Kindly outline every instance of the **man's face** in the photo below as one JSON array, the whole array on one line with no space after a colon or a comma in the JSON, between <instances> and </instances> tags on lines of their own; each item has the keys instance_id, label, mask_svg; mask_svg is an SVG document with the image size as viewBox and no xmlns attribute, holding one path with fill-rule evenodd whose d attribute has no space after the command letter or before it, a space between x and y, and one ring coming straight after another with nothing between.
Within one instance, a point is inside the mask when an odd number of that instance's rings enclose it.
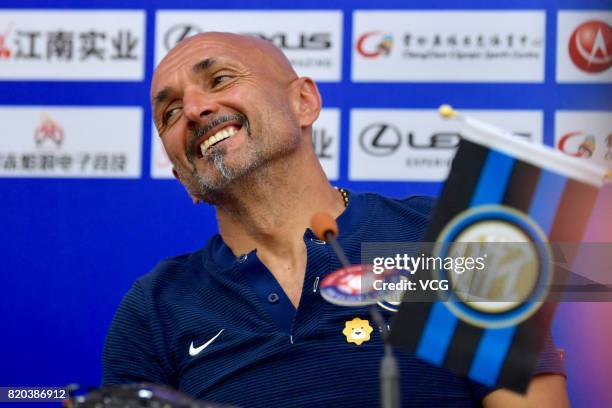
<instances>
[{"instance_id":1,"label":"man's face","mask_svg":"<svg viewBox=\"0 0 612 408\"><path fill-rule=\"evenodd\" d=\"M300 142L300 128L292 105L291 86L297 78L286 62L280 61L280 52L257 40L228 34L212 33L190 39L176 47L160 64L155 73L152 84L153 116L160 136L177 176L192 196L212 203L235 180L264 170L266 164L293 151Z\"/></svg>"}]
</instances>

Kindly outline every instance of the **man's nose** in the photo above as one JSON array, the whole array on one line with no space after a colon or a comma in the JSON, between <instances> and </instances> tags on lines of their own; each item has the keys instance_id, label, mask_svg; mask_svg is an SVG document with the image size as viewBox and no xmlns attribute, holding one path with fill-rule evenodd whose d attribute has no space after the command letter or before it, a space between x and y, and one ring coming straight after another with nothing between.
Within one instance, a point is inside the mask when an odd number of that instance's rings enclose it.
<instances>
[{"instance_id":1,"label":"man's nose","mask_svg":"<svg viewBox=\"0 0 612 408\"><path fill-rule=\"evenodd\" d=\"M209 120L208 116L219 112L219 104L212 98L201 91L197 90L184 93L184 114L190 127L198 126L204 122Z\"/></svg>"}]
</instances>

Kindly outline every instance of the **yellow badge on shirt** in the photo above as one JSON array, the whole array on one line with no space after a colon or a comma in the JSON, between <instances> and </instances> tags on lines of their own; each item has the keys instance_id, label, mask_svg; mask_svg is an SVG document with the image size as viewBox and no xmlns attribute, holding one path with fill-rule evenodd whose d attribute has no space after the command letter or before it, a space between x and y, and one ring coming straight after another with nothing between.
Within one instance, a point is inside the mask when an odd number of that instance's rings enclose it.
<instances>
[{"instance_id":1,"label":"yellow badge on shirt","mask_svg":"<svg viewBox=\"0 0 612 408\"><path fill-rule=\"evenodd\" d=\"M369 341L373 329L370 325L368 320L363 320L357 317L356 317L350 321L345 321L345 327L343 333L346 337L347 343L354 343L360 345L364 342Z\"/></svg>"}]
</instances>

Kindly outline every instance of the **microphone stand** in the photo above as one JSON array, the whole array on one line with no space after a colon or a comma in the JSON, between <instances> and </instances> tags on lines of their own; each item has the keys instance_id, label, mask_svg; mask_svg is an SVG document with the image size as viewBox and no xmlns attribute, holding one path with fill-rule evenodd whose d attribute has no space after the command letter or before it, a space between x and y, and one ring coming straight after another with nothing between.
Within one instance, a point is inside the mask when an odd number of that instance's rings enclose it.
<instances>
[{"instance_id":1,"label":"microphone stand","mask_svg":"<svg viewBox=\"0 0 612 408\"><path fill-rule=\"evenodd\" d=\"M392 347L389 341L389 331L386 323L382 315L375 305L369 306L369 313L374 322L381 328L384 346L384 355L380 365L379 377L381 408L400 408L401 404L399 382L399 369L397 361L393 353ZM335 234L329 230L324 232L324 238L330 245L344 268L351 267L350 263L343 250L336 239Z\"/></svg>"},{"instance_id":2,"label":"microphone stand","mask_svg":"<svg viewBox=\"0 0 612 408\"><path fill-rule=\"evenodd\" d=\"M389 341L389 331L385 321L379 310L373 304L369 308L370 314L375 322L382 330L382 334L384 345L384 355L381 362L379 375L381 404L381 408L400 408L401 404L399 382L399 369L397 361L393 353L392 347Z\"/></svg>"}]
</instances>

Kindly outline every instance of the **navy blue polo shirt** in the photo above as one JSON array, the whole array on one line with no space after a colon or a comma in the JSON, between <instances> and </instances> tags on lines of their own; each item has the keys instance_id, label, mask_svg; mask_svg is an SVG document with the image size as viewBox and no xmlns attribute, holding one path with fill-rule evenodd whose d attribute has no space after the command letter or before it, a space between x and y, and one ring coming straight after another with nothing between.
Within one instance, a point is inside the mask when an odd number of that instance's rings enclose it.
<instances>
[{"instance_id":1,"label":"navy blue polo shirt","mask_svg":"<svg viewBox=\"0 0 612 408\"><path fill-rule=\"evenodd\" d=\"M203 249L163 261L150 273L136 281L121 303L110 328L103 353L103 381L105 385L145 381L172 386L196 398L248 407L379 407L378 371L383 352L381 332L371 320L366 307L339 307L326 302L319 294L318 285L322 278L341 266L329 245L317 239L310 230L306 230L303 238L307 248L307 264L299 307L295 309L268 269L259 261L256 251L235 257L219 235L214 236ZM432 199L418 196L398 201L375 194L351 194L348 208L338 217L339 241L351 263L361 263L361 242L404 242L421 240L432 205ZM480 406L487 389L403 352L396 352L400 365L402 406L455 406L459 407ZM356 318L368 320L373 329L369 340L361 344L349 343L343 331L347 322ZM537 367L537 373L564 373L564 368L550 340ZM392 312L381 309L388 322Z\"/></svg>"}]
</instances>

